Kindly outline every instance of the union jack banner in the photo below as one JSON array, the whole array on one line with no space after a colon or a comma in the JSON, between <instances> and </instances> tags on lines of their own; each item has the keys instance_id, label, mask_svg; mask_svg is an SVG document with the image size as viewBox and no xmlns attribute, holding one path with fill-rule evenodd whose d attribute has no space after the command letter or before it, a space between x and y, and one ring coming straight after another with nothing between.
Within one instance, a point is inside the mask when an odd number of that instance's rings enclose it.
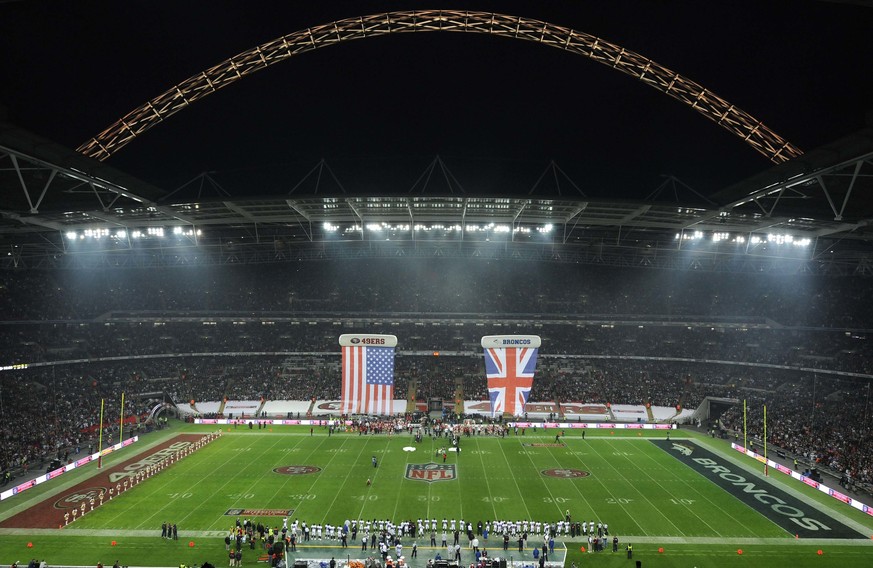
<instances>
[{"instance_id":1,"label":"union jack banner","mask_svg":"<svg viewBox=\"0 0 873 568\"><path fill-rule=\"evenodd\" d=\"M487 336L482 338L482 344L485 349L485 366L492 416L505 413L518 416L523 415L533 382L540 339L536 336Z\"/></svg>"},{"instance_id":2,"label":"union jack banner","mask_svg":"<svg viewBox=\"0 0 873 568\"><path fill-rule=\"evenodd\" d=\"M397 340L395 336L356 334L344 334L339 338L342 349L342 394L341 409L343 414L356 414L389 415L393 413L394 388L394 353Z\"/></svg>"}]
</instances>

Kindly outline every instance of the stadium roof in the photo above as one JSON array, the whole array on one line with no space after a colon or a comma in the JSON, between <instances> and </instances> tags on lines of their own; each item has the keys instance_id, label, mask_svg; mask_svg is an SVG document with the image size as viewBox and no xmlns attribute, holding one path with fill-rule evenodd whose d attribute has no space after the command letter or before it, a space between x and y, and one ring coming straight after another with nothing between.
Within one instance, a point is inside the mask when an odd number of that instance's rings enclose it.
<instances>
[{"instance_id":1,"label":"stadium roof","mask_svg":"<svg viewBox=\"0 0 873 568\"><path fill-rule=\"evenodd\" d=\"M145 37L126 25L130 10L72 4L61 18L48 18L32 3L5 4L1 39L15 56L3 61L7 76L28 78L0 91L0 123L8 116L61 145L9 125L0 125L0 267L102 266L214 262L252 262L351 254L518 254L538 259L697 268L717 266L713 259L791 259L798 270L833 263L866 274L870 249L871 129L825 146L820 145L852 131L868 108L872 82L861 70L870 58L869 9L814 1L786 10L745 1L757 14L727 2L717 22L677 6L650 7L646 2L541 4L505 1L482 13L482 4L459 0L452 11L412 2L401 11L386 2L318 3L205 11L173 3L174 17L153 20ZM300 174L324 156L338 166L339 179L323 160L296 186ZM415 182L418 167L438 153L455 168L455 173L438 157ZM100 35L77 33L79 21L103 30ZM754 175L767 159L781 165ZM84 157L110 158L113 168ZM539 168L552 162L531 188Z\"/></svg>"},{"instance_id":2,"label":"stadium roof","mask_svg":"<svg viewBox=\"0 0 873 568\"><path fill-rule=\"evenodd\" d=\"M468 245L497 243L565 248L603 244L649 253L671 253L694 247L727 256L760 255L769 257L812 260L822 251L839 251L853 260L866 259L871 248L870 202L864 198L873 188L873 131L868 129L766 171L709 197L676 191L671 202L653 194L650 200L592 199L579 192L575 197L529 195L525 197L402 194L370 195L337 194L326 196L296 194L238 198L228 195L184 200L113 168L14 127L4 125L0 127L0 188L6 197L0 215L0 241L17 267L24 265L23 259L97 253L119 255L136 250L204 250L247 244L286 249L324 244L384 242L429 244L464 243Z\"/></svg>"}]
</instances>

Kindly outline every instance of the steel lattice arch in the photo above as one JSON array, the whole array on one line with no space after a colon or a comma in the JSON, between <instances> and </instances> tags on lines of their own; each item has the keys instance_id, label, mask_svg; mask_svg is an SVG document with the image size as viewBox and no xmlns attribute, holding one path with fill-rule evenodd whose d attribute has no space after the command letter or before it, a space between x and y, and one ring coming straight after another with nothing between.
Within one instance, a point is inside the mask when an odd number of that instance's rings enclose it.
<instances>
[{"instance_id":1,"label":"steel lattice arch","mask_svg":"<svg viewBox=\"0 0 873 568\"><path fill-rule=\"evenodd\" d=\"M801 155L802 151L749 114L695 82L644 56L598 37L566 27L534 19L502 14L470 11L426 10L390 12L344 19L297 31L252 48L188 78L138 107L80 146L77 150L88 157L105 160L152 127L197 101L253 73L302 53L348 41L392 34L419 32L455 32L478 33L534 42L580 55L629 75L685 104L735 135L774 163L782 163Z\"/></svg>"}]
</instances>

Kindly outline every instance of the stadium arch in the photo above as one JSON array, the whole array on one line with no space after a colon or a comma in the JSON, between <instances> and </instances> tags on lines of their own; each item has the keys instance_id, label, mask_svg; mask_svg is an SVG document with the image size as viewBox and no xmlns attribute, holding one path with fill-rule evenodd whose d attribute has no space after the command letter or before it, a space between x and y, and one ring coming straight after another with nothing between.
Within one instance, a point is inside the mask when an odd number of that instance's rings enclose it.
<instances>
[{"instance_id":1,"label":"stadium arch","mask_svg":"<svg viewBox=\"0 0 873 568\"><path fill-rule=\"evenodd\" d=\"M248 75L302 53L348 41L392 34L418 32L455 32L480 33L535 42L583 56L631 76L685 104L735 135L774 163L782 163L801 155L802 151L755 118L697 83L635 52L595 36L566 27L524 17L476 11L423 10L388 12L339 20L293 32L238 54L183 81L134 109L77 148L78 152L101 161L106 160L134 139L196 101Z\"/></svg>"}]
</instances>

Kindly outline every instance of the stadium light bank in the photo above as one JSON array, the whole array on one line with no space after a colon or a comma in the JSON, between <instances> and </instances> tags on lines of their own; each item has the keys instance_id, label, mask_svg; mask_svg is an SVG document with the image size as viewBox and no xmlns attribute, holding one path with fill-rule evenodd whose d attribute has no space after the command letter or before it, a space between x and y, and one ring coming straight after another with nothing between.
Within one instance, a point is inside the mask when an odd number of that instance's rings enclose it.
<instances>
[{"instance_id":1,"label":"stadium light bank","mask_svg":"<svg viewBox=\"0 0 873 568\"><path fill-rule=\"evenodd\" d=\"M757 245L762 244L789 245L799 247L809 247L812 243L812 239L807 237L799 238L789 234L768 234L764 235L752 234L748 235L725 232L716 232L708 233L698 230L691 232L683 232L675 234L674 240L686 242L691 241L704 241L708 239L711 243L732 242L738 244L744 244Z\"/></svg>"},{"instance_id":2,"label":"stadium light bank","mask_svg":"<svg viewBox=\"0 0 873 568\"><path fill-rule=\"evenodd\" d=\"M87 229L80 231L71 230L65 232L66 239L70 241L95 240L100 240L104 238L110 238L120 240L132 239L155 238L162 238L166 236L168 232L165 227L149 227L141 229L133 229L129 231L125 229L120 229L113 231L107 228ZM203 232L199 229L176 226L172 228L172 234L177 237L188 237L201 236Z\"/></svg>"}]
</instances>

